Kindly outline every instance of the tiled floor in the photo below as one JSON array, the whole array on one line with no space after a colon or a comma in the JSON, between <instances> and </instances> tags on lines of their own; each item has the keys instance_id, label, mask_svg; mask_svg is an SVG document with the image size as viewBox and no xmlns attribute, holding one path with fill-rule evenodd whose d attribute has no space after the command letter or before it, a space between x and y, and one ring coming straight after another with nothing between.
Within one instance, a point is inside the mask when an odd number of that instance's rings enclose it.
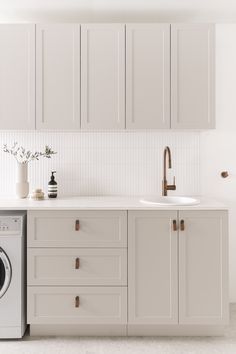
<instances>
[{"instance_id":1,"label":"tiled floor","mask_svg":"<svg viewBox=\"0 0 236 354\"><path fill-rule=\"evenodd\" d=\"M61 338L54 337L52 338L34 338L26 336L23 340L6 340L0 341L0 354L145 354L232 354L236 354L236 304L231 305L231 317L230 326L226 329L224 337L143 337L121 338L79 338L75 337Z\"/></svg>"}]
</instances>

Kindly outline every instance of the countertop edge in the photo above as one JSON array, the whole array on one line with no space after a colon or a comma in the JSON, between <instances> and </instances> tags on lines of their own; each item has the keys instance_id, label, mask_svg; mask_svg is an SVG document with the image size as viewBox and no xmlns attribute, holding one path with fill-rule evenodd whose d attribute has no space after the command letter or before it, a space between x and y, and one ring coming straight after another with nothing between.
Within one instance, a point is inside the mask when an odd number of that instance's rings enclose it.
<instances>
[{"instance_id":1,"label":"countertop edge","mask_svg":"<svg viewBox=\"0 0 236 354\"><path fill-rule=\"evenodd\" d=\"M207 199L199 196L200 204L184 206L185 205L170 205L166 206L162 205L155 205L151 204L149 205L142 203L138 197L103 197L82 197L60 198L53 200L47 199L40 201L34 201L30 199L0 199L0 211L21 210L30 211L37 210L46 211L53 210L57 211L62 210L89 210L93 211L106 210L129 211L133 210L154 211L171 211L202 210L228 210L229 207L215 200Z\"/></svg>"}]
</instances>

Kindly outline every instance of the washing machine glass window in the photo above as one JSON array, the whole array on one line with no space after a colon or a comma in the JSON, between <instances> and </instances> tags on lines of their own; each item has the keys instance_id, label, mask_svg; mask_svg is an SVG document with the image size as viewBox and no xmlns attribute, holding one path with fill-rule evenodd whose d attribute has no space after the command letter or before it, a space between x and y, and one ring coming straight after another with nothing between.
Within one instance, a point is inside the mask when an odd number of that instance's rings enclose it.
<instances>
[{"instance_id":1,"label":"washing machine glass window","mask_svg":"<svg viewBox=\"0 0 236 354\"><path fill-rule=\"evenodd\" d=\"M0 248L0 298L3 297L7 290L10 284L11 280L12 271L11 270L11 265L9 260L6 254L2 248Z\"/></svg>"}]
</instances>

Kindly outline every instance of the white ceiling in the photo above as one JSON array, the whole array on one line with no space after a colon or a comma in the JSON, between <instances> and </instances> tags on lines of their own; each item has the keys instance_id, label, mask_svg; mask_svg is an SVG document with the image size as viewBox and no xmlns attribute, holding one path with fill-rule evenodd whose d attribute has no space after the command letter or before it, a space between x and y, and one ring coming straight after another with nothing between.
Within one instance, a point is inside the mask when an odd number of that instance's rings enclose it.
<instances>
[{"instance_id":1,"label":"white ceiling","mask_svg":"<svg viewBox=\"0 0 236 354\"><path fill-rule=\"evenodd\" d=\"M146 21L202 21L225 22L236 22L236 0L2 0L0 3L0 21L51 21Z\"/></svg>"}]
</instances>

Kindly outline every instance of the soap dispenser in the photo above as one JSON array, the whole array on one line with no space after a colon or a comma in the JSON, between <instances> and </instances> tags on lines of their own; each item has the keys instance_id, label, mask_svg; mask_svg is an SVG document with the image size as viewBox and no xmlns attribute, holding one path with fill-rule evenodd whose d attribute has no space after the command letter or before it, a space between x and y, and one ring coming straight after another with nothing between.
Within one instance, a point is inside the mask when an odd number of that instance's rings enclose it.
<instances>
[{"instance_id":1,"label":"soap dispenser","mask_svg":"<svg viewBox=\"0 0 236 354\"><path fill-rule=\"evenodd\" d=\"M57 181L56 183L54 173L55 175L56 171L52 171L51 174L51 178L48 184L48 198L56 198L57 196Z\"/></svg>"}]
</instances>

